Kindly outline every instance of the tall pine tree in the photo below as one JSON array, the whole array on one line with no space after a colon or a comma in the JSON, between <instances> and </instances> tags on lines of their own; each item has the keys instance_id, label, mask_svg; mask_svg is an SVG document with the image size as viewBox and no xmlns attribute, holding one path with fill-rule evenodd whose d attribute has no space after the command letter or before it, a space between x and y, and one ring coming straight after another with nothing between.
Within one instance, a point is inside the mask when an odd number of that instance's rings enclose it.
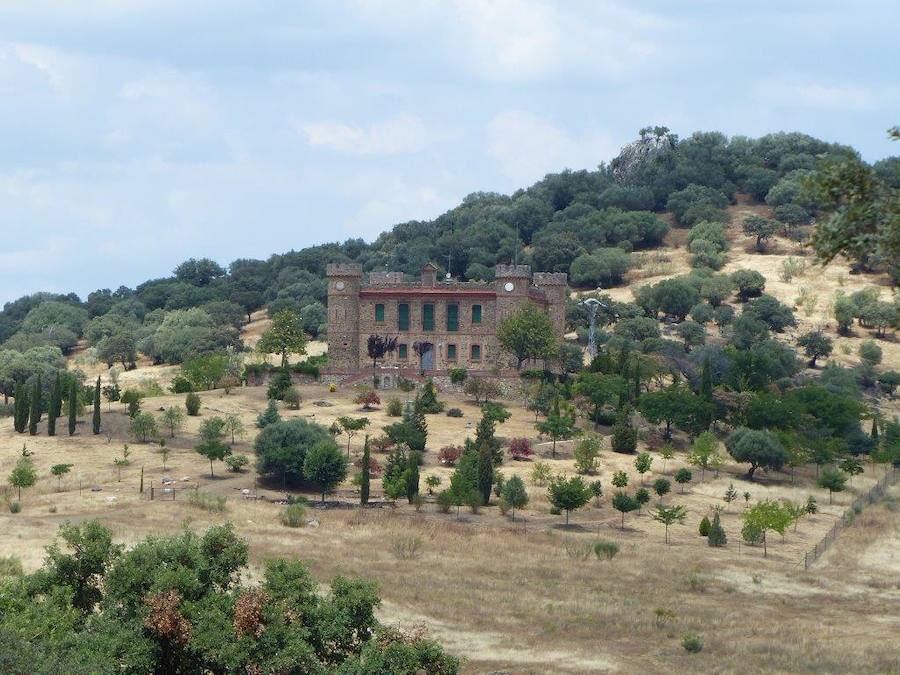
<instances>
[{"instance_id":1,"label":"tall pine tree","mask_svg":"<svg viewBox=\"0 0 900 675\"><path fill-rule=\"evenodd\" d=\"M101 412L100 408L101 404L101 397L100 399L101 391L100 376L98 376L96 382L93 399L93 411L92 426L93 434L96 435L100 434L101 428Z\"/></svg>"},{"instance_id":2,"label":"tall pine tree","mask_svg":"<svg viewBox=\"0 0 900 675\"><path fill-rule=\"evenodd\" d=\"M30 398L29 421L28 423L29 435L33 436L37 435L38 425L41 414L41 380L39 374L35 379L32 386L32 390Z\"/></svg>"},{"instance_id":3,"label":"tall pine tree","mask_svg":"<svg viewBox=\"0 0 900 675\"><path fill-rule=\"evenodd\" d=\"M370 459L369 436L366 434L362 457L362 471L360 487L360 504L365 506L368 502L370 491L370 470L369 465Z\"/></svg>"},{"instance_id":4,"label":"tall pine tree","mask_svg":"<svg viewBox=\"0 0 900 675\"><path fill-rule=\"evenodd\" d=\"M60 392L61 382L58 371L56 377L51 386L49 403L48 404L48 419L47 430L48 436L56 436L56 422L59 415L59 411L61 403L61 390Z\"/></svg>"},{"instance_id":5,"label":"tall pine tree","mask_svg":"<svg viewBox=\"0 0 900 675\"><path fill-rule=\"evenodd\" d=\"M76 429L77 413L77 398L78 394L77 389L77 381L73 378L72 380L68 397L68 432L70 436L74 435Z\"/></svg>"}]
</instances>

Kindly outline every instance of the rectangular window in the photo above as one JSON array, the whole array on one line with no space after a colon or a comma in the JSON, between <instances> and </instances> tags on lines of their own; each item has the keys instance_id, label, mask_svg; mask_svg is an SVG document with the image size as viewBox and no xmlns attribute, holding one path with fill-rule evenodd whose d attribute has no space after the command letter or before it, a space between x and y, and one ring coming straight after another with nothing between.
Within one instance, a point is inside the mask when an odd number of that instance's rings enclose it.
<instances>
[{"instance_id":1,"label":"rectangular window","mask_svg":"<svg viewBox=\"0 0 900 675\"><path fill-rule=\"evenodd\" d=\"M480 324L482 320L482 305L472 305L472 324Z\"/></svg>"},{"instance_id":2,"label":"rectangular window","mask_svg":"<svg viewBox=\"0 0 900 675\"><path fill-rule=\"evenodd\" d=\"M408 348L407 344L398 344L398 358L405 361L408 357Z\"/></svg>"},{"instance_id":3,"label":"rectangular window","mask_svg":"<svg viewBox=\"0 0 900 675\"><path fill-rule=\"evenodd\" d=\"M403 331L409 331L409 303L398 303L398 330Z\"/></svg>"},{"instance_id":4,"label":"rectangular window","mask_svg":"<svg viewBox=\"0 0 900 675\"><path fill-rule=\"evenodd\" d=\"M434 304L424 304L422 310L422 328L426 331L434 331Z\"/></svg>"},{"instance_id":5,"label":"rectangular window","mask_svg":"<svg viewBox=\"0 0 900 675\"><path fill-rule=\"evenodd\" d=\"M457 345L453 344L448 344L447 349L447 357L448 361L456 361L457 357Z\"/></svg>"},{"instance_id":6,"label":"rectangular window","mask_svg":"<svg viewBox=\"0 0 900 675\"><path fill-rule=\"evenodd\" d=\"M470 351L471 355L470 359L473 361L481 361L481 345L473 344Z\"/></svg>"},{"instance_id":7,"label":"rectangular window","mask_svg":"<svg viewBox=\"0 0 900 675\"><path fill-rule=\"evenodd\" d=\"M447 331L458 331L459 324L458 317L458 304L447 304Z\"/></svg>"},{"instance_id":8,"label":"rectangular window","mask_svg":"<svg viewBox=\"0 0 900 675\"><path fill-rule=\"evenodd\" d=\"M385 309L384 304L375 304L375 321L382 324L385 320Z\"/></svg>"}]
</instances>

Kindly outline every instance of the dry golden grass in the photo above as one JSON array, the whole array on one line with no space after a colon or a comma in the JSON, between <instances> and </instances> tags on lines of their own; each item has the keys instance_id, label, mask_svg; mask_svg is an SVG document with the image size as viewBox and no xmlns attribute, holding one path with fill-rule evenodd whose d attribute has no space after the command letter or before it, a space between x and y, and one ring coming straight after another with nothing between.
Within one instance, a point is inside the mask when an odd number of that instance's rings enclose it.
<instances>
[{"instance_id":1,"label":"dry golden grass","mask_svg":"<svg viewBox=\"0 0 900 675\"><path fill-rule=\"evenodd\" d=\"M393 509L308 510L319 527L285 528L278 523L278 505L242 499L241 489L255 489L254 474L227 474L221 466L211 480L207 463L191 449L200 420L213 414L238 413L249 428L266 401L262 386L225 396L221 391L203 393L203 410L174 441L166 473L156 446L131 442L132 461L119 482L112 462L125 441L126 416L120 409L103 415L113 440L93 436L83 423L74 437L19 437L5 419L0 428L0 475L7 474L26 441L42 479L23 495L23 513L0 515L6 554L18 556L29 571L40 565L43 549L63 521L98 518L112 527L118 539L131 544L148 535L229 520L250 544L255 574L263 560L278 555L301 557L323 583L336 574L362 575L377 580L383 590L382 620L404 624L423 623L452 650L468 658L467 673L504 668L518 673L686 670L740 672L823 670L827 672L890 671L892 654L885 641L895 627L898 588L877 567L898 554L896 537L884 506L864 513L813 571L802 571L802 552L815 543L858 491L872 482L870 472L854 480L853 493L840 494L831 508L823 492L809 487L810 475L798 475L796 488L776 477L750 484L743 480L741 467L727 465L722 473L665 498L688 506L689 524L671 528L671 546L664 545L662 526L643 515L628 514L624 532L608 502L574 513L570 529L561 528L562 517L550 515L543 488L529 485L532 502L515 524L490 507L478 514L442 515L429 503L420 514L405 504ZM731 544L724 550L710 549L696 533L697 520L722 496L729 483L752 492L754 501L765 497L799 499L814 491L823 509L780 542L774 537L766 560L758 548L738 548L740 503L732 504L722 517ZM225 514L212 514L190 507L184 499L148 501L137 493L140 466L148 488L165 474L230 498ZM362 415L347 389L329 394L324 386L303 386L304 403L299 411L281 411L285 417L308 416L326 425L341 414ZM464 419L429 416L430 448L464 439L478 409L455 396L441 397L466 411ZM599 538L618 542L623 550L610 562L568 558L564 544L567 537L592 542ZM599 476L609 494L612 471L629 471L632 487L640 482L630 457L604 451ZM498 430L502 436L533 436L533 417L517 402L509 402L514 417ZM390 542L409 533L423 538L423 554L414 560L397 560ZM556 472L573 474L570 443L560 443L557 458L542 457ZM701 633L706 647L699 655L688 655L679 644L684 632ZM869 615L882 617L857 640L837 637ZM48 467L64 460L76 464L59 488ZM181 395L147 399L145 411L181 402ZM422 473L449 477L450 469L437 466L433 450ZM506 462L502 471L527 476L532 462ZM866 550L865 578L845 544ZM654 612L658 608L674 611L675 618L659 628ZM375 429L393 420L380 411L368 414ZM668 475L684 463L681 453L665 467ZM249 454L253 432L234 449ZM279 497L277 486L259 486L258 493ZM348 484L338 493L351 502L356 493ZM663 467L656 455L648 486ZM314 407L315 399L330 400L334 407ZM358 454L362 438L355 437L351 452ZM538 453L549 455L548 443Z\"/></svg>"}]
</instances>

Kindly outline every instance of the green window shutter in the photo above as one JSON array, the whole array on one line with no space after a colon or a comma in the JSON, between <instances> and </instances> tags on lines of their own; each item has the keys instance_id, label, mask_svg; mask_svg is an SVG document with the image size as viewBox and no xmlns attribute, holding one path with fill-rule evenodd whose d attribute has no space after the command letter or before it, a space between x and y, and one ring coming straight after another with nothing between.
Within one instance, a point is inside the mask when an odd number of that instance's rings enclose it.
<instances>
[{"instance_id":1,"label":"green window shutter","mask_svg":"<svg viewBox=\"0 0 900 675\"><path fill-rule=\"evenodd\" d=\"M422 324L423 330L430 331L434 330L434 304L423 304Z\"/></svg>"},{"instance_id":2,"label":"green window shutter","mask_svg":"<svg viewBox=\"0 0 900 675\"><path fill-rule=\"evenodd\" d=\"M398 330L403 331L409 331L409 303L398 303Z\"/></svg>"},{"instance_id":3,"label":"green window shutter","mask_svg":"<svg viewBox=\"0 0 900 675\"><path fill-rule=\"evenodd\" d=\"M447 331L458 331L458 305L454 304L447 305Z\"/></svg>"},{"instance_id":4,"label":"green window shutter","mask_svg":"<svg viewBox=\"0 0 900 675\"><path fill-rule=\"evenodd\" d=\"M399 359L404 360L408 358L408 351L407 344L398 344L398 355Z\"/></svg>"},{"instance_id":5,"label":"green window shutter","mask_svg":"<svg viewBox=\"0 0 900 675\"><path fill-rule=\"evenodd\" d=\"M472 324L480 324L482 320L482 305L472 305Z\"/></svg>"},{"instance_id":6,"label":"green window shutter","mask_svg":"<svg viewBox=\"0 0 900 675\"><path fill-rule=\"evenodd\" d=\"M479 361L481 358L481 346L474 343L471 347L471 360L475 361Z\"/></svg>"},{"instance_id":7,"label":"green window shutter","mask_svg":"<svg viewBox=\"0 0 900 675\"><path fill-rule=\"evenodd\" d=\"M385 308L383 304L375 304L375 321L380 323L385 321Z\"/></svg>"},{"instance_id":8,"label":"green window shutter","mask_svg":"<svg viewBox=\"0 0 900 675\"><path fill-rule=\"evenodd\" d=\"M455 361L457 357L457 346L454 344L448 344L447 352L447 356L448 360Z\"/></svg>"}]
</instances>

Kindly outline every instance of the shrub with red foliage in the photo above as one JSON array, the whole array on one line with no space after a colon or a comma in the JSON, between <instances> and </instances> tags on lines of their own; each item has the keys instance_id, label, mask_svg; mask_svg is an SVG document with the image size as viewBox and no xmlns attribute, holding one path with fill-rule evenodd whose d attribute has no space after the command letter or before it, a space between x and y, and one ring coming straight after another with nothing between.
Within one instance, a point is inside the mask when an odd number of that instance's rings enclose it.
<instances>
[{"instance_id":1,"label":"shrub with red foliage","mask_svg":"<svg viewBox=\"0 0 900 675\"><path fill-rule=\"evenodd\" d=\"M438 459L444 466L454 466L463 453L464 449L460 446L454 446L446 446L440 449L438 455Z\"/></svg>"},{"instance_id":2,"label":"shrub with red foliage","mask_svg":"<svg viewBox=\"0 0 900 675\"><path fill-rule=\"evenodd\" d=\"M365 410L371 410L372 408L381 404L380 398L375 391L370 391L359 394L355 399L355 403L362 405Z\"/></svg>"},{"instance_id":3,"label":"shrub with red foliage","mask_svg":"<svg viewBox=\"0 0 900 675\"><path fill-rule=\"evenodd\" d=\"M265 629L263 621L263 609L272 599L267 593L259 591L250 591L240 596L235 602L233 623L235 632L238 638L248 635L257 638L261 637Z\"/></svg>"},{"instance_id":4,"label":"shrub with red foliage","mask_svg":"<svg viewBox=\"0 0 900 675\"><path fill-rule=\"evenodd\" d=\"M187 643L191 636L191 624L178 610L181 600L180 596L174 589L166 592L147 596L144 601L150 612L144 620L144 626L150 631L160 637L173 643L183 645Z\"/></svg>"},{"instance_id":5,"label":"shrub with red foliage","mask_svg":"<svg viewBox=\"0 0 900 675\"><path fill-rule=\"evenodd\" d=\"M513 438L510 442L508 450L511 457L515 460L527 460L534 452L529 440L526 438Z\"/></svg>"},{"instance_id":6,"label":"shrub with red foliage","mask_svg":"<svg viewBox=\"0 0 900 675\"><path fill-rule=\"evenodd\" d=\"M370 477L375 478L380 477L383 473L383 466L373 457L369 457L369 471ZM363 466L363 460L360 456L354 463L355 468L362 470Z\"/></svg>"}]
</instances>

